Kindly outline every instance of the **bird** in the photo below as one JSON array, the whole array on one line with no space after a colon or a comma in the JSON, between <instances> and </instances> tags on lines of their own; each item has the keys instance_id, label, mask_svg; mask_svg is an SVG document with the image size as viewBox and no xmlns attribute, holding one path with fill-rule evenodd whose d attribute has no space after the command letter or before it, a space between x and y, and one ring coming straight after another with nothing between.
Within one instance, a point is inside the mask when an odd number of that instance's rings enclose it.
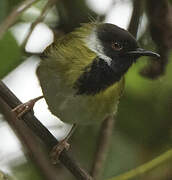
<instances>
[{"instance_id":1,"label":"bird","mask_svg":"<svg viewBox=\"0 0 172 180\"><path fill-rule=\"evenodd\" d=\"M160 57L157 53L140 48L135 38L127 31L115 25L108 23L87 23L76 29L72 32L57 39L49 46L45 50L40 57L42 59L37 70L37 74L43 93L45 99L51 112L65 122L72 124L86 124L100 122L104 120L109 115L115 114L117 110L119 100L123 92L125 83L124 76L133 63L135 63L140 56L147 56Z\"/></svg>"},{"instance_id":2,"label":"bird","mask_svg":"<svg viewBox=\"0 0 172 180\"><path fill-rule=\"evenodd\" d=\"M125 79L124 77L129 68L142 56L151 56L157 58L161 57L157 53L143 49L139 45L136 40L128 31L113 24L107 23L93 22L91 23L86 23L77 28L73 31L58 38L55 38L53 43L46 48L40 56L41 60L37 70L37 75L43 92L43 96L39 97L32 101L30 101L32 105L41 98L44 97L48 105L49 110L62 121L67 123L76 125L83 124L100 123L109 116L114 116L117 111L119 100L123 93L125 85ZM58 145L54 148L60 152L64 149ZM63 147L69 136L67 136L61 143ZM17 112L24 107L20 108L15 108L14 111ZM21 112L19 114L23 115L25 113ZM27 103L25 105L29 110Z\"/></svg>"}]
</instances>

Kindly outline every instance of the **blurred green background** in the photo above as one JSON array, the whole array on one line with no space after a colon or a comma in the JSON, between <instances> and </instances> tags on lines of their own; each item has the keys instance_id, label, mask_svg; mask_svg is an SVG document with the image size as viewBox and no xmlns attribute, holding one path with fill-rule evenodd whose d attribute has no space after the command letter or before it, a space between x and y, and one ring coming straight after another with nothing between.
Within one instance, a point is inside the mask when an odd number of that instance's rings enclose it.
<instances>
[{"instance_id":1,"label":"blurred green background","mask_svg":"<svg viewBox=\"0 0 172 180\"><path fill-rule=\"evenodd\" d=\"M161 76L155 79L145 78L139 72L146 65L149 60L145 58L140 59L137 63L132 66L126 76L126 85L124 94L120 101L118 113L115 124L112 140L107 159L104 171L104 179L117 175L146 162L159 155L172 147L172 85L171 81L172 73L171 53L168 58L169 62L166 67L165 73ZM118 10L119 15L118 19L120 20L120 16L125 16L119 12L123 12L122 5L128 6L132 13L132 0L109 0L109 6L106 10L97 10L94 2L91 6L91 1L83 0L62 0L57 2L55 6L50 10L44 21L54 32L58 34L70 32L81 23L86 22L90 22L90 18L108 21L107 18L112 11ZM37 3L33 4L31 8L37 11L25 11L19 16L16 22L4 35L0 41L0 78L7 78L12 71L27 59L30 55L26 53L17 38L21 34L15 35L14 30L18 25L32 23L38 16L47 1L43 0L39 0ZM79 127L75 132L71 140L73 156L85 167L89 170L91 166L94 154L97 136L99 126L87 126ZM32 179L36 180L44 178L32 161L28 158L23 161L24 154L18 157L17 161L11 157L10 161L11 163L7 163L5 170L9 173L12 179L23 180ZM149 19L147 19L145 5L143 2L143 11L139 23L140 32L138 35L138 39L142 47L152 49L156 49L156 45L152 40L149 30ZM168 180L172 179L171 164L166 164L139 178L148 180ZM0 0L0 25L4 20L8 16L10 12L22 2L22 0ZM60 179L74 179L69 172L59 165L59 175ZM126 28L130 21L131 13L129 12L126 17ZM3 146L0 143L0 153L1 151L0 162L3 157ZM5 121L2 115L0 119L1 127ZM5 135L1 134L1 141L5 141ZM0 164L0 170L3 170L4 163ZM23 81L25 81L25 75L21 74ZM103 3L108 0L103 0L98 3ZM31 61L39 62L37 58ZM11 79L15 82L15 76ZM11 141L17 141L14 137ZM20 87L20 84L15 85ZM171 4L167 4L169 5L171 9ZM10 133L9 129L6 130ZM169 3L171 1L165 1Z\"/></svg>"}]
</instances>

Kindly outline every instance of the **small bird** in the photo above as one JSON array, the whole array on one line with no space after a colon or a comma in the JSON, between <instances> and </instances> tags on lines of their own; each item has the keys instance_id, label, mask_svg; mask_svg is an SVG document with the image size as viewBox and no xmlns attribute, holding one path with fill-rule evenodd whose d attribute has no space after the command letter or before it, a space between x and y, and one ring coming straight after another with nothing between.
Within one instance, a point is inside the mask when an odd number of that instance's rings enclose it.
<instances>
[{"instance_id":1,"label":"small bird","mask_svg":"<svg viewBox=\"0 0 172 180\"><path fill-rule=\"evenodd\" d=\"M160 57L159 54L140 48L134 37L127 31L115 25L107 23L87 23L89 24L84 24L79 28L68 34L56 39L51 45L46 48L44 52L40 56L42 59L37 69L37 74L43 93L45 99L51 112L63 121L72 124L86 124L100 122L110 115L111 117L116 113L119 100L124 90L124 75L132 64L141 56L147 56ZM23 109L23 104L12 111L19 112L19 115L23 115L29 109L29 105L33 106L36 101L43 97L42 96L25 103L24 112ZM65 144L70 135L60 142L62 146L57 145L54 149L55 155L60 153L65 147L69 146Z\"/></svg>"},{"instance_id":2,"label":"small bird","mask_svg":"<svg viewBox=\"0 0 172 180\"><path fill-rule=\"evenodd\" d=\"M42 60L37 70L37 74L40 82L45 99L51 112L65 122L75 124L85 124L103 121L108 115L112 115L116 113L119 100L124 89L124 75L132 64L141 56L147 56L160 57L157 53L141 49L133 36L127 31L115 25L107 23L90 23L84 24L72 32L56 40L48 47L46 49L41 56Z\"/></svg>"}]
</instances>

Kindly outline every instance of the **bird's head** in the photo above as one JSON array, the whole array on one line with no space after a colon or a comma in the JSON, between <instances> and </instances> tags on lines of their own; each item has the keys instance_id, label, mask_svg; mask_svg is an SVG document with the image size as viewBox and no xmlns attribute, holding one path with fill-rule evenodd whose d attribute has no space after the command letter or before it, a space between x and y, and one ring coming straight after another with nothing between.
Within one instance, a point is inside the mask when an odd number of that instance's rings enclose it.
<instances>
[{"instance_id":1,"label":"bird's head","mask_svg":"<svg viewBox=\"0 0 172 180\"><path fill-rule=\"evenodd\" d=\"M97 57L92 61L94 62L88 66L85 71L81 76L76 83L79 89L78 94L95 94L100 91L105 89L109 86L118 81L119 81L129 68L139 57L143 56L147 56L160 57L159 54L149 51L140 48L135 38L127 31L115 25L107 23L102 23L94 25L93 29L89 35L85 40L88 48L95 52Z\"/></svg>"},{"instance_id":2,"label":"bird's head","mask_svg":"<svg viewBox=\"0 0 172 180\"><path fill-rule=\"evenodd\" d=\"M155 53L151 51L143 50L145 49L140 48L135 38L127 31L115 25L107 23L102 23L104 24L97 24L88 39L87 43L90 49L97 53L98 57L99 57L105 60L108 64L109 65L111 65L111 63L116 63L114 62L119 61L122 63L129 63L126 61L130 61L135 62L139 57L143 56L147 56L160 57L159 54Z\"/></svg>"}]
</instances>

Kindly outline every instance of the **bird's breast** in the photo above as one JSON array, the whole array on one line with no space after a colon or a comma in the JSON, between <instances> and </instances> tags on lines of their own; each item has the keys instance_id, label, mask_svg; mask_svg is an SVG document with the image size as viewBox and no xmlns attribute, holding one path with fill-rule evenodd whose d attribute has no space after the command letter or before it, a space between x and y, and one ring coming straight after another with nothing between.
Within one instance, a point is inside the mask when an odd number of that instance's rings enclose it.
<instances>
[{"instance_id":1,"label":"bird's breast","mask_svg":"<svg viewBox=\"0 0 172 180\"><path fill-rule=\"evenodd\" d=\"M50 69L45 66L41 65L38 69L38 75L44 96L51 112L65 122L71 123L75 122L85 124L102 121L108 114L113 114L116 110L118 102L124 87L124 83L123 78L117 83L94 95L90 94L84 94L76 95L76 91L71 87L64 81L62 79L58 73L54 73L50 67Z\"/></svg>"},{"instance_id":2,"label":"bird's breast","mask_svg":"<svg viewBox=\"0 0 172 180\"><path fill-rule=\"evenodd\" d=\"M91 64L90 64L86 67L85 68L83 72L79 77L76 82L75 81L74 87L76 90L78 95L84 95L82 94L91 95L95 95L103 91L104 91L115 83L118 83L126 71L128 70L129 66L130 65L126 64L118 63L117 61L113 60L110 65L103 59L96 57Z\"/></svg>"}]
</instances>

